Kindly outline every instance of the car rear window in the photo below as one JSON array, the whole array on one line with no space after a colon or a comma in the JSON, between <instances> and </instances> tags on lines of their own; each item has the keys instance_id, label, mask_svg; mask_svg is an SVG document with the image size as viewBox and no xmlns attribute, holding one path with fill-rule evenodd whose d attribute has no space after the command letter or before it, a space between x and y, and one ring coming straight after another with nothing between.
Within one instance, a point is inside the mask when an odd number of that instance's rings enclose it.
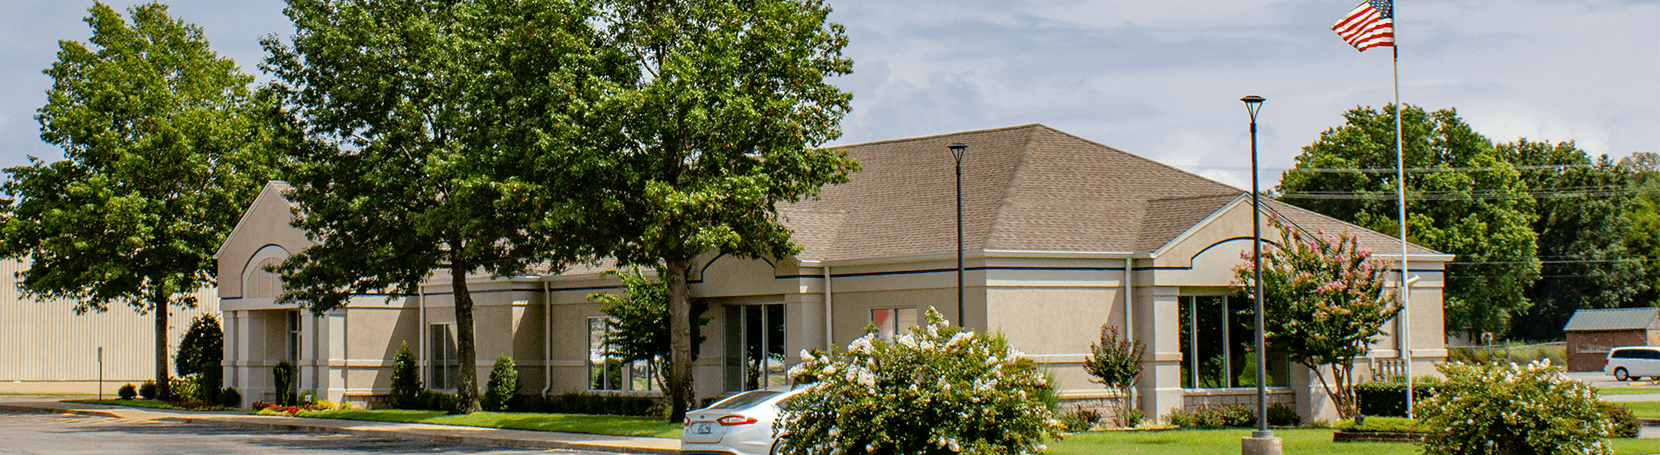
<instances>
[{"instance_id":1,"label":"car rear window","mask_svg":"<svg viewBox=\"0 0 1660 455\"><path fill-rule=\"evenodd\" d=\"M708 409L742 409L764 401L777 395L783 392L764 390L757 390L743 393L729 398L709 407Z\"/></svg>"},{"instance_id":2,"label":"car rear window","mask_svg":"<svg viewBox=\"0 0 1660 455\"><path fill-rule=\"evenodd\" d=\"M1611 353L1611 358L1630 359L1660 359L1660 351L1649 349L1616 349Z\"/></svg>"}]
</instances>

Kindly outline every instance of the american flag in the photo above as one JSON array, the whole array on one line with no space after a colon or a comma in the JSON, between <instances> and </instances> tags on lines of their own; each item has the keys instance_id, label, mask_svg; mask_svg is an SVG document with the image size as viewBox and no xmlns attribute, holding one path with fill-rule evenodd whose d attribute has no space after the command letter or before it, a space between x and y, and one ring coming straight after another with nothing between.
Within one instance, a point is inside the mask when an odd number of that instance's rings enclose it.
<instances>
[{"instance_id":1,"label":"american flag","mask_svg":"<svg viewBox=\"0 0 1660 455\"><path fill-rule=\"evenodd\" d=\"M1361 51L1374 47L1387 46L1394 46L1394 38L1392 0L1368 0L1362 2L1336 23L1332 28L1347 42Z\"/></svg>"}]
</instances>

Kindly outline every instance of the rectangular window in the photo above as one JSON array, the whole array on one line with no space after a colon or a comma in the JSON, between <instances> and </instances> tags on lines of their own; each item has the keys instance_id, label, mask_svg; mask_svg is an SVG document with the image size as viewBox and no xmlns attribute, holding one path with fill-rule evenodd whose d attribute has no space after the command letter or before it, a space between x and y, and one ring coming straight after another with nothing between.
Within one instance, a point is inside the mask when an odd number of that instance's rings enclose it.
<instances>
[{"instance_id":1,"label":"rectangular window","mask_svg":"<svg viewBox=\"0 0 1660 455\"><path fill-rule=\"evenodd\" d=\"M1255 362L1259 359L1254 350L1255 325L1254 312L1250 300L1220 296L1182 296L1180 300L1179 312L1180 326L1180 347L1184 357L1181 366L1183 388L1210 388L1255 387ZM1285 354L1273 352L1271 347L1266 359L1267 386L1289 386L1289 361Z\"/></svg>"},{"instance_id":2,"label":"rectangular window","mask_svg":"<svg viewBox=\"0 0 1660 455\"><path fill-rule=\"evenodd\" d=\"M727 341L726 388L730 391L743 391L789 385L785 352L786 338L784 304L763 304L759 305L736 305L727 307Z\"/></svg>"},{"instance_id":3,"label":"rectangular window","mask_svg":"<svg viewBox=\"0 0 1660 455\"><path fill-rule=\"evenodd\" d=\"M614 330L606 317L588 317L588 371L590 380L588 386L589 390L627 391L659 391L656 374L649 362L642 360L624 362L617 357L612 346L606 343L606 336Z\"/></svg>"},{"instance_id":4,"label":"rectangular window","mask_svg":"<svg viewBox=\"0 0 1660 455\"><path fill-rule=\"evenodd\" d=\"M459 380L460 366L457 352L456 341L453 324L430 324L429 329L429 343L428 358L430 376L428 382L428 388L436 390L454 390Z\"/></svg>"},{"instance_id":5,"label":"rectangular window","mask_svg":"<svg viewBox=\"0 0 1660 455\"><path fill-rule=\"evenodd\" d=\"M299 311L286 311L286 318L285 359L292 363L296 363L299 361L301 352L301 320Z\"/></svg>"},{"instance_id":6,"label":"rectangular window","mask_svg":"<svg viewBox=\"0 0 1660 455\"><path fill-rule=\"evenodd\" d=\"M896 308L894 309L876 309L871 311L871 323L878 330L879 336L885 339L890 339L895 336L903 333L910 328L916 326L918 322L917 310L913 308Z\"/></svg>"}]
</instances>

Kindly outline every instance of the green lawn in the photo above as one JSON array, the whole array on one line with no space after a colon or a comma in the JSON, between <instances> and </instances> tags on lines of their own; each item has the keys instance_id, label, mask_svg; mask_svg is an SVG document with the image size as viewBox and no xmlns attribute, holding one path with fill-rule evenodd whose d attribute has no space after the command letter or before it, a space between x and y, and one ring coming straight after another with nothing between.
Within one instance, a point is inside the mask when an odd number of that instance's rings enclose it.
<instances>
[{"instance_id":1,"label":"green lawn","mask_svg":"<svg viewBox=\"0 0 1660 455\"><path fill-rule=\"evenodd\" d=\"M467 415L450 415L435 411L389 410L338 410L301 412L300 417L420 423L580 433L673 438L679 438L682 428L681 424L669 423L660 418L565 414L479 412Z\"/></svg>"},{"instance_id":2,"label":"green lawn","mask_svg":"<svg viewBox=\"0 0 1660 455\"><path fill-rule=\"evenodd\" d=\"M1649 394L1660 395L1660 386L1637 386L1633 387L1605 388L1596 389L1599 395L1636 395Z\"/></svg>"},{"instance_id":3,"label":"green lawn","mask_svg":"<svg viewBox=\"0 0 1660 455\"><path fill-rule=\"evenodd\" d=\"M1240 449L1240 440L1250 434L1252 430L1242 429L1225 430L1120 431L1081 433L1048 444L1048 454L1093 454L1108 455L1131 454L1186 455L1238 453ZM1420 445L1400 443L1334 443L1331 436L1335 430L1325 429L1274 430L1275 436L1282 438L1284 453L1296 453L1342 455L1417 455L1420 451ZM1613 443L1616 453L1623 455L1660 453L1660 440L1626 439L1614 439Z\"/></svg>"},{"instance_id":4,"label":"green lawn","mask_svg":"<svg viewBox=\"0 0 1660 455\"><path fill-rule=\"evenodd\" d=\"M1636 416L1644 418L1660 418L1660 402L1626 402L1617 404L1629 408Z\"/></svg>"}]
</instances>

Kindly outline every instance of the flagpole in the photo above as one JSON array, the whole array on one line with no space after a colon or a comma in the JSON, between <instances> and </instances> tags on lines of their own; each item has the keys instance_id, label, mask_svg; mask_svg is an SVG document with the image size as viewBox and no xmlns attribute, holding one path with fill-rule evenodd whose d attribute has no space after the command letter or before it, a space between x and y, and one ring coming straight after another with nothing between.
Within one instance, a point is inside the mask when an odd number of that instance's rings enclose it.
<instances>
[{"instance_id":1,"label":"flagpole","mask_svg":"<svg viewBox=\"0 0 1660 455\"><path fill-rule=\"evenodd\" d=\"M1401 307L1396 319L1400 321L1398 328L1406 387L1406 410L1407 418L1413 418L1413 385L1410 337L1408 266L1404 180L1404 151L1401 114L1403 109L1400 100L1398 61L1398 40L1392 39L1392 68L1394 83L1395 126L1397 157L1398 204L1399 229L1401 244L1401 263L1398 296ZM1390 5L1391 16L1395 16L1393 3ZM1394 35L1398 37L1398 27Z\"/></svg>"}]
</instances>

